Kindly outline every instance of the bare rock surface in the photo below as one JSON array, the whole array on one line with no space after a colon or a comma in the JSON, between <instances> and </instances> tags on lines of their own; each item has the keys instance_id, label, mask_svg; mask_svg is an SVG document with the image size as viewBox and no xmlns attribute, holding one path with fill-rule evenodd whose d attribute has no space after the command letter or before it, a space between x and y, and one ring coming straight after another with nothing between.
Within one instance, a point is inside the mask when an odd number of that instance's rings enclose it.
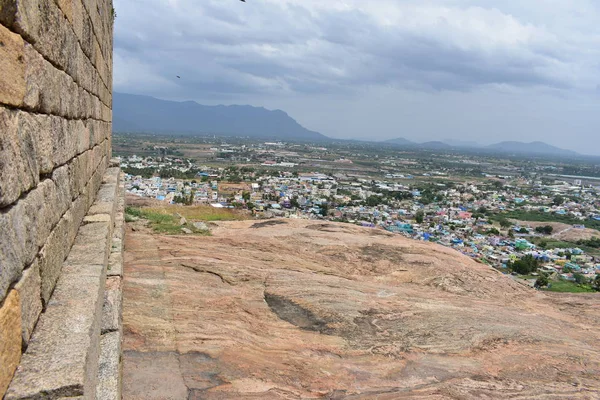
<instances>
[{"instance_id":1,"label":"bare rock surface","mask_svg":"<svg viewBox=\"0 0 600 400\"><path fill-rule=\"evenodd\" d=\"M127 232L124 279L124 399L471 399L494 398L547 399L569 398L600 399L600 297L596 295L547 295L528 288L448 248L407 239L378 230L340 224L277 219L278 223L222 222L212 227L212 237L160 236L141 226Z\"/></svg>"}]
</instances>

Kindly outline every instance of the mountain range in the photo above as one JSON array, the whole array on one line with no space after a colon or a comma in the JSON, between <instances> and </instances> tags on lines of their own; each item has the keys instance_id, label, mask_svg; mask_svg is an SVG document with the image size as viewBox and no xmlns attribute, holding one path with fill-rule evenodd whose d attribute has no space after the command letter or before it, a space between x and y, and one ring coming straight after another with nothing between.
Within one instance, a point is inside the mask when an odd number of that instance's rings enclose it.
<instances>
[{"instance_id":1,"label":"mountain range","mask_svg":"<svg viewBox=\"0 0 600 400\"><path fill-rule=\"evenodd\" d=\"M244 105L218 106L202 105L192 101L179 102L163 100L147 96L118 93L113 94L113 131L128 133L203 134L226 136L241 136L257 138L298 141L322 141L333 140L322 134L307 129L282 110L268 110L264 108ZM404 138L396 138L380 142L393 146L431 150L452 150L469 149L484 152L562 156L576 156L576 152L559 148L542 142L527 143L508 141L486 146L477 143L451 139L421 143L417 143Z\"/></svg>"},{"instance_id":2,"label":"mountain range","mask_svg":"<svg viewBox=\"0 0 600 400\"><path fill-rule=\"evenodd\" d=\"M113 131L120 132L166 133L181 134L205 134L229 136L240 136L294 140L317 141L328 140L326 136L303 127L287 114L280 110L269 110L259 107L240 105L225 106L221 105L215 106L202 105L192 101L178 102L157 99L152 97L119 93L113 93Z\"/></svg>"},{"instance_id":3,"label":"mountain range","mask_svg":"<svg viewBox=\"0 0 600 400\"><path fill-rule=\"evenodd\" d=\"M575 156L580 154L576 152L556 147L543 142L538 141L532 142L506 141L486 146L475 142L470 142L455 140L434 141L422 143L413 142L404 138L395 138L384 141L384 143L403 147L418 148L429 150L455 150L466 149L475 150L483 152L490 152L514 154L520 154L566 156Z\"/></svg>"}]
</instances>

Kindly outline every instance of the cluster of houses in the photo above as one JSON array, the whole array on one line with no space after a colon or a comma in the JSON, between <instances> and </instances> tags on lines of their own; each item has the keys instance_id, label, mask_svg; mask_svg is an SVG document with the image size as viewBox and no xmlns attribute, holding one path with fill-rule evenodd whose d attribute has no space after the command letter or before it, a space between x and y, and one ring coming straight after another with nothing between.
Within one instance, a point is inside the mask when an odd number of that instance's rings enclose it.
<instances>
[{"instance_id":1,"label":"cluster of houses","mask_svg":"<svg viewBox=\"0 0 600 400\"><path fill-rule=\"evenodd\" d=\"M492 177L467 183L430 185L424 188L410 182L416 178L411 175L393 176L378 181L341 174L307 173L284 171L262 176L254 170L238 183L227 182L227 177L231 172L224 168L200 167L194 179L180 179L126 175L126 188L129 193L171 203L183 199L191 199L190 204L208 204L218 207L241 207L260 215L293 218L326 219L382 228L414 239L432 241L457 249L467 255L500 269L505 268L510 261L530 254L539 259L547 271L563 275L564 279L573 279L573 272L594 276L600 272L600 265L594 257L587 255L580 249L540 249L527 240L544 235L526 226L505 226L502 233L489 217L505 211L536 212L567 216L580 222L572 229L584 228L587 220L600 220L600 205L595 188L557 181L551 183L523 178L499 179ZM180 160L162 162L170 168L174 165L184 171L190 168ZM125 166L150 164L131 158L123 161Z\"/></svg>"}]
</instances>

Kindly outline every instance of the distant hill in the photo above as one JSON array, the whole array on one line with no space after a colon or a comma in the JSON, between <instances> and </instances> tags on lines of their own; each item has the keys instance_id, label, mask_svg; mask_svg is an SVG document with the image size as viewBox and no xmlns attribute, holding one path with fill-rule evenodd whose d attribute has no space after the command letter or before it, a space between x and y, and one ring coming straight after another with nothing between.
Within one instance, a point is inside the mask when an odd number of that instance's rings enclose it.
<instances>
[{"instance_id":1,"label":"distant hill","mask_svg":"<svg viewBox=\"0 0 600 400\"><path fill-rule=\"evenodd\" d=\"M151 97L119 93L114 93L113 100L113 132L136 132L186 134L209 134L229 136L246 136L258 138L271 138L283 140L296 140L317 141L328 140L326 136L303 127L287 114L280 110L270 110L260 107L233 105L229 106L210 106L202 105L192 101L180 102L162 100Z\"/></svg>"},{"instance_id":2,"label":"distant hill","mask_svg":"<svg viewBox=\"0 0 600 400\"><path fill-rule=\"evenodd\" d=\"M443 150L450 149L454 146L452 146L446 143L439 141L432 141L428 142L422 143L417 146L420 148L434 150Z\"/></svg>"},{"instance_id":3,"label":"distant hill","mask_svg":"<svg viewBox=\"0 0 600 400\"><path fill-rule=\"evenodd\" d=\"M462 148L477 148L482 146L478 143L474 141L465 141L457 139L444 139L443 142L453 147Z\"/></svg>"},{"instance_id":4,"label":"distant hill","mask_svg":"<svg viewBox=\"0 0 600 400\"><path fill-rule=\"evenodd\" d=\"M488 149L505 153L526 154L545 155L568 156L578 155L578 153L574 151L559 148L539 141L528 143L513 141L507 141L495 144L485 147Z\"/></svg>"},{"instance_id":5,"label":"distant hill","mask_svg":"<svg viewBox=\"0 0 600 400\"><path fill-rule=\"evenodd\" d=\"M397 138L393 139L390 139L385 141L385 143L388 143L397 145L408 146L412 146L416 144L416 143L411 141L404 138Z\"/></svg>"}]
</instances>

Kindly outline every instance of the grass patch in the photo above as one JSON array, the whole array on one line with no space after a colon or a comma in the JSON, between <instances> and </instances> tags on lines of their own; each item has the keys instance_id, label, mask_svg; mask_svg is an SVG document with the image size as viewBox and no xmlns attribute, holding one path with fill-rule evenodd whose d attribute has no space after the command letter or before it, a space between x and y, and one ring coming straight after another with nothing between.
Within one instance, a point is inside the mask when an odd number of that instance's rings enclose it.
<instances>
[{"instance_id":1,"label":"grass patch","mask_svg":"<svg viewBox=\"0 0 600 400\"><path fill-rule=\"evenodd\" d=\"M543 290L551 292L570 293L594 293L595 291L591 286L587 285L580 285L574 282L563 280L555 281L550 282L552 286Z\"/></svg>"},{"instance_id":2,"label":"grass patch","mask_svg":"<svg viewBox=\"0 0 600 400\"><path fill-rule=\"evenodd\" d=\"M539 276L527 275L519 275L518 278L526 280L538 280L536 279L540 277Z\"/></svg>"},{"instance_id":3,"label":"grass patch","mask_svg":"<svg viewBox=\"0 0 600 400\"><path fill-rule=\"evenodd\" d=\"M200 235L210 235L209 231L198 230L189 222L183 225L180 225L179 218L174 215L174 213L167 213L166 210L157 210L149 208L127 207L125 216L126 220L144 219L149 221L150 227L156 232L171 235L175 235L184 234L181 228L186 228L190 230L195 234Z\"/></svg>"},{"instance_id":4,"label":"grass patch","mask_svg":"<svg viewBox=\"0 0 600 400\"><path fill-rule=\"evenodd\" d=\"M547 243L545 249L552 249L557 248L561 249L576 248L583 250L586 254L591 255L600 255L600 249L588 246L578 244L573 242L569 242L557 240L546 238L533 238L531 242L539 246L543 242Z\"/></svg>"},{"instance_id":5,"label":"grass patch","mask_svg":"<svg viewBox=\"0 0 600 400\"><path fill-rule=\"evenodd\" d=\"M498 215L501 217L515 219L523 221L538 222L557 222L572 225L580 225L582 224L591 229L600 230L600 222L592 219L588 219L584 221L568 216L549 213L530 211L522 211L518 210Z\"/></svg>"},{"instance_id":6,"label":"grass patch","mask_svg":"<svg viewBox=\"0 0 600 400\"><path fill-rule=\"evenodd\" d=\"M221 208L217 208L209 206L183 206L176 205L172 206L154 207L146 209L148 212L162 214L169 214L171 215L177 213L189 220L196 221L212 222L215 221L227 221L246 220L250 218L242 213L241 213L231 209Z\"/></svg>"}]
</instances>

